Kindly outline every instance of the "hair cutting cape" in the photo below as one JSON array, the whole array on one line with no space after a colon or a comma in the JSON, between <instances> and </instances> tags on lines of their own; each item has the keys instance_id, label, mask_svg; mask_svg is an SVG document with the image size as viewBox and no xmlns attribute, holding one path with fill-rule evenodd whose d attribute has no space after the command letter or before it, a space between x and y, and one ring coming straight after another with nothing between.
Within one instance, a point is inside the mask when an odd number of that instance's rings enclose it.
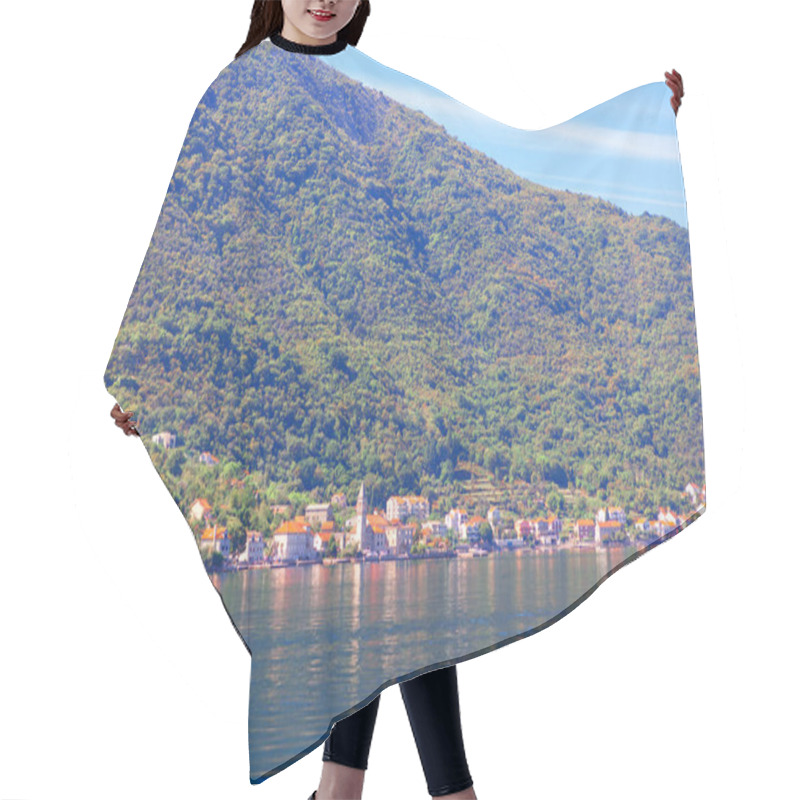
<instances>
[{"instance_id":1,"label":"hair cutting cape","mask_svg":"<svg viewBox=\"0 0 800 800\"><path fill-rule=\"evenodd\" d=\"M662 80L633 89L557 126L531 132L502 124L415 79L382 65L349 45L290 49L273 36L226 66L203 95L191 122L105 372L105 386L125 410L132 410L153 465L183 514L209 577L252 659L249 719L250 782L258 784L321 745L335 722L362 708L387 686L483 654L540 631L577 607L613 572L676 534L705 512L705 484L701 398L686 210L671 93Z\"/></svg>"}]
</instances>

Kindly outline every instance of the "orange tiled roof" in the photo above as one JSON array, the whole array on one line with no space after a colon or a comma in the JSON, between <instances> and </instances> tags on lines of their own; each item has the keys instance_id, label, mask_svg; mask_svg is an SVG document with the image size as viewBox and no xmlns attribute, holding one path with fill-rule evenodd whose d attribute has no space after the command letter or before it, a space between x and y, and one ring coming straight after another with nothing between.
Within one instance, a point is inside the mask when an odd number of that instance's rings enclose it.
<instances>
[{"instance_id":1,"label":"orange tiled roof","mask_svg":"<svg viewBox=\"0 0 800 800\"><path fill-rule=\"evenodd\" d=\"M386 527L388 522L384 516L379 514L367 514L367 522L373 529Z\"/></svg>"},{"instance_id":2,"label":"orange tiled roof","mask_svg":"<svg viewBox=\"0 0 800 800\"><path fill-rule=\"evenodd\" d=\"M287 520L282 523L275 532L276 534L293 533L304 533L310 531L310 526L301 517L297 517L293 520Z\"/></svg>"},{"instance_id":3,"label":"orange tiled roof","mask_svg":"<svg viewBox=\"0 0 800 800\"><path fill-rule=\"evenodd\" d=\"M393 496L389 499L401 502L405 501L411 503L417 503L424 502L425 498L419 495L407 495L403 496Z\"/></svg>"}]
</instances>

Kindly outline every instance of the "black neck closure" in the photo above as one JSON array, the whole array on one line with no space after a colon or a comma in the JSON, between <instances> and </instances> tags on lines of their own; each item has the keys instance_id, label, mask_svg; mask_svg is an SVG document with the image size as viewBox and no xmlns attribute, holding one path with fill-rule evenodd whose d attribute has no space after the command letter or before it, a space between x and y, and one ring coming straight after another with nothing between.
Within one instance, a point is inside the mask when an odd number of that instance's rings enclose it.
<instances>
[{"instance_id":1,"label":"black neck closure","mask_svg":"<svg viewBox=\"0 0 800 800\"><path fill-rule=\"evenodd\" d=\"M302 44L288 39L282 36L280 32L276 32L270 35L270 41L276 46L282 49L292 52L323 55L333 54L343 51L347 46L347 41L344 39L338 39L335 41L327 44L315 45Z\"/></svg>"}]
</instances>

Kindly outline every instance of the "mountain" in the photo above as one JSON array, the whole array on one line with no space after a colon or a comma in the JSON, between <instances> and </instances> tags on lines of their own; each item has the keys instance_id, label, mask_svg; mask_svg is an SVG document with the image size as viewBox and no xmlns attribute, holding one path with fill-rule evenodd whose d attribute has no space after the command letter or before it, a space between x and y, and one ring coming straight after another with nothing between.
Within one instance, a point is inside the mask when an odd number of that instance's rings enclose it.
<instances>
[{"instance_id":1,"label":"mountain","mask_svg":"<svg viewBox=\"0 0 800 800\"><path fill-rule=\"evenodd\" d=\"M696 478L703 470L701 404L687 230L663 216L632 215L601 199L533 184L451 136L433 120L344 75L323 59L297 58L266 41L221 72L195 112L106 371L104 384L125 409L133 409L143 435L171 429L186 447L232 459L275 480L331 490L367 475L392 494L450 481L458 458L484 465L498 476L572 483L591 492L626 486L645 487L655 498Z\"/></svg>"}]
</instances>

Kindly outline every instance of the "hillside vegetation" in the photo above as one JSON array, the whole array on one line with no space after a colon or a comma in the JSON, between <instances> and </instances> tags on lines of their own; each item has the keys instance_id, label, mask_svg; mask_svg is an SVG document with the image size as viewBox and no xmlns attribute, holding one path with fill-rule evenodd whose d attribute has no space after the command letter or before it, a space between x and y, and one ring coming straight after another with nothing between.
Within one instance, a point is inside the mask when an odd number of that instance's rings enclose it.
<instances>
[{"instance_id":1,"label":"hillside vegetation","mask_svg":"<svg viewBox=\"0 0 800 800\"><path fill-rule=\"evenodd\" d=\"M459 141L428 117L346 77L319 59L290 59L264 44L222 73L197 107L106 371L105 384L124 409L133 409L144 436L169 429L188 453L210 452L259 476L259 481L324 497L366 481L376 505L393 493L458 494L455 472L460 459L486 469L500 481L569 487L651 507L703 473L700 391L687 231L665 217L629 214L604 200L533 184ZM182 468L175 463L161 475L178 487Z\"/></svg>"}]
</instances>

